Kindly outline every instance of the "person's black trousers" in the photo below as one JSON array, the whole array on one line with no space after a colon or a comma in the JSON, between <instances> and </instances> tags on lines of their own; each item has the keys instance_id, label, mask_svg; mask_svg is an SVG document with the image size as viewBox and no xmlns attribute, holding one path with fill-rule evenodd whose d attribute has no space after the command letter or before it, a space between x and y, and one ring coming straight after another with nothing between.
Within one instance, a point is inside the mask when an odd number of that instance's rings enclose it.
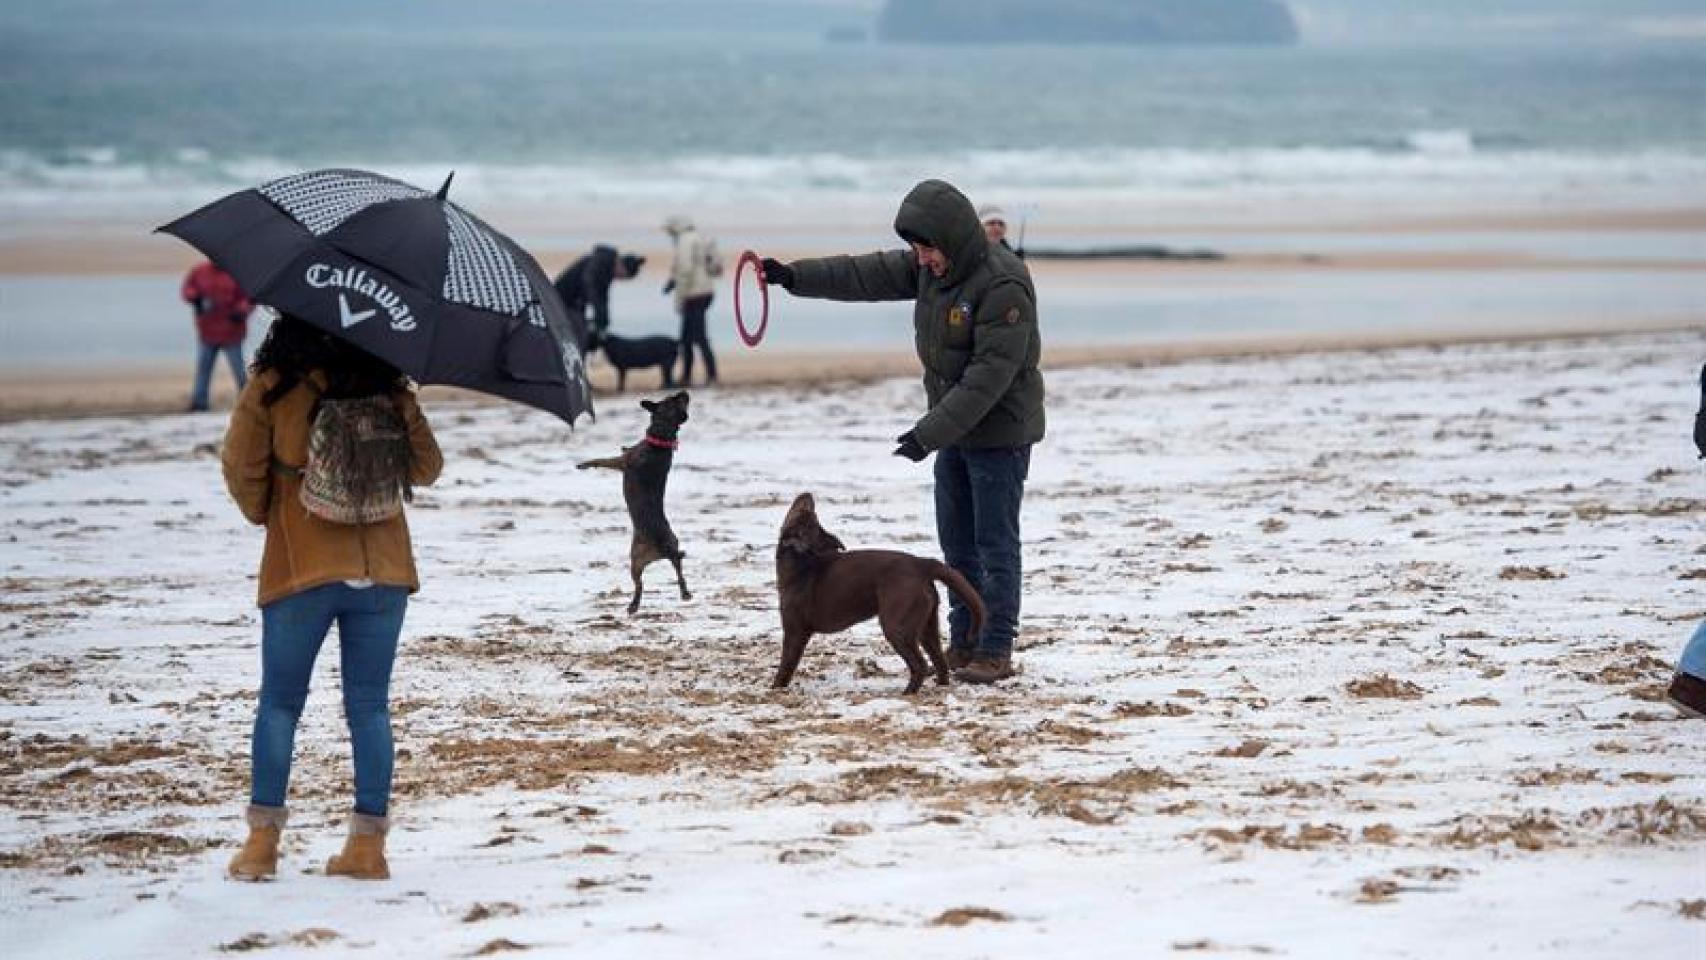
<instances>
[{"instance_id":1,"label":"person's black trousers","mask_svg":"<svg viewBox=\"0 0 1706 960\"><path fill-rule=\"evenodd\" d=\"M707 383L714 383L717 379L715 358L708 340L706 315L713 298L710 294L685 299L682 304L682 331L679 344L682 369L680 384L685 387L691 384L693 365L693 349L696 344L703 357Z\"/></svg>"}]
</instances>

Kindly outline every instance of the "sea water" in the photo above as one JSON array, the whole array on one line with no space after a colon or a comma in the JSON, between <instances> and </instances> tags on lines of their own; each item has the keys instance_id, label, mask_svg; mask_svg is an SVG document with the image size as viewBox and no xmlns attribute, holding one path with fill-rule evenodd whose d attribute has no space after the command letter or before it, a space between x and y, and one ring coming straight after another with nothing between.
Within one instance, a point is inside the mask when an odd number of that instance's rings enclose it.
<instances>
[{"instance_id":1,"label":"sea water","mask_svg":"<svg viewBox=\"0 0 1706 960\"><path fill-rule=\"evenodd\" d=\"M888 244L893 204L918 178L945 176L979 199L1004 202L1034 247L1141 241L1242 253L1463 252L1638 261L1701 261L1700 230L1393 234L1299 230L1298 211L1327 210L1375 224L1395 210L1455 213L1508 206L1706 207L1706 43L1641 43L1403 48L1163 49L1120 47L921 47L826 43L811 33L583 33L564 15L493 23L422 16L391 28L365 7L348 15L311 2L297 20L282 6L247 28L235 16L150 18L142 8L94 4L107 15L58 20L38 11L0 29L0 237L22 243L45 221L157 223L232 191L301 169L339 165L373 169L431 188L455 169L452 197L474 211L571 211L563 217L518 218L511 232L532 249L576 250L600 241L661 248L657 210L714 211L742 226L707 224L729 250L794 246L861 251ZM1052 339L1088 341L1220 331L1351 330L1405 321L1475 328L1513 317L1676 319L1706 303L1701 271L1608 269L1590 273L1489 271L1472 274L1368 273L1310 277L1222 271L1177 282L1042 289L1043 316ZM0 365L10 368L188 355L189 320L170 277L0 276ZM809 305L781 297L772 342L780 346L905 345L904 310ZM651 276L615 289L618 328L634 334L673 332L675 320ZM1238 216L1273 207L1289 229L1242 232L1144 229L1180 206ZM725 296L713 310L713 331L727 322Z\"/></svg>"},{"instance_id":2,"label":"sea water","mask_svg":"<svg viewBox=\"0 0 1706 960\"><path fill-rule=\"evenodd\" d=\"M1013 205L1045 196L1096 200L1238 194L1388 196L1392 193L1629 190L1701 201L1706 184L1706 43L1502 47L1352 48L929 47L825 43L810 35L580 34L564 12L531 28L481 29L466 22L411 22L389 29L322 10L318 19L274 16L247 30L234 15L199 23L95 4L106 14L59 22L43 14L0 32L0 212L83 211L137 203L192 205L286 172L334 164L371 167L431 186L457 169L457 195L471 204L606 200L752 203L772 209L856 196L887 203L923 175L941 174Z\"/></svg>"}]
</instances>

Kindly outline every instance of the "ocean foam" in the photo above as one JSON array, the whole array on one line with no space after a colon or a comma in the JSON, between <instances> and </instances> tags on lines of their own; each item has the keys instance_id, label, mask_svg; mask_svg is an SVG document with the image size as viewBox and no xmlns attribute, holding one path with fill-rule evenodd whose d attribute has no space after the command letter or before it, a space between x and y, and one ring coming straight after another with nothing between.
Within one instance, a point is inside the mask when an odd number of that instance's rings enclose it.
<instances>
[{"instance_id":1,"label":"ocean foam","mask_svg":"<svg viewBox=\"0 0 1706 960\"><path fill-rule=\"evenodd\" d=\"M431 186L456 170L456 197L469 207L638 203L746 206L783 209L802 203L887 203L923 176L942 176L970 191L1030 200L1079 203L1282 198L1413 199L1492 196L1541 198L1581 190L1668 193L1674 202L1706 203L1706 154L1673 150L1608 153L1479 149L1471 131L1414 130L1399 151L1372 147L1234 149L1230 150L1124 149L982 151L951 155L861 157L824 153L769 155L691 154L665 159L579 161L548 165L439 162L375 164L348 157L328 157L316 165L370 168L409 182ZM17 149L0 151L0 211L15 214L97 215L107 211L188 209L304 167L266 157L215 158L195 149L183 149L164 162L125 161L113 148L89 147L49 157Z\"/></svg>"}]
</instances>

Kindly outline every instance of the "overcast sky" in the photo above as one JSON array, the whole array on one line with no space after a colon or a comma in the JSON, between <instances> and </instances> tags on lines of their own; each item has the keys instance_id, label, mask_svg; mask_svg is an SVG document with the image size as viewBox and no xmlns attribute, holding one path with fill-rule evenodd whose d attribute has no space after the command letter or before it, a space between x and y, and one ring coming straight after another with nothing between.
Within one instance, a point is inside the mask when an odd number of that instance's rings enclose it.
<instances>
[{"instance_id":1,"label":"overcast sky","mask_svg":"<svg viewBox=\"0 0 1706 960\"><path fill-rule=\"evenodd\" d=\"M1290 5L1311 43L1390 43L1408 40L1469 43L1507 40L1568 41L1592 38L1623 39L1706 38L1706 0L1294 0Z\"/></svg>"}]
</instances>

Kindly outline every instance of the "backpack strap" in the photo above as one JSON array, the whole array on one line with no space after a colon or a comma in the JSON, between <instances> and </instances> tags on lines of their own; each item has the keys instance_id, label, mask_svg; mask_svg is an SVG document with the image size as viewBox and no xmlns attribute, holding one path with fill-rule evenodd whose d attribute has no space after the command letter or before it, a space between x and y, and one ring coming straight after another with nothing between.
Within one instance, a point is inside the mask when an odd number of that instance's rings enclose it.
<instances>
[{"instance_id":1,"label":"backpack strap","mask_svg":"<svg viewBox=\"0 0 1706 960\"><path fill-rule=\"evenodd\" d=\"M310 408L309 419L310 433L312 430L313 420L318 413L320 401L323 397L323 391L320 384L314 381L313 373L300 379L297 385L307 390L313 398ZM291 465L275 457L270 459L270 468L273 473L298 480L302 480L305 465Z\"/></svg>"}]
</instances>

